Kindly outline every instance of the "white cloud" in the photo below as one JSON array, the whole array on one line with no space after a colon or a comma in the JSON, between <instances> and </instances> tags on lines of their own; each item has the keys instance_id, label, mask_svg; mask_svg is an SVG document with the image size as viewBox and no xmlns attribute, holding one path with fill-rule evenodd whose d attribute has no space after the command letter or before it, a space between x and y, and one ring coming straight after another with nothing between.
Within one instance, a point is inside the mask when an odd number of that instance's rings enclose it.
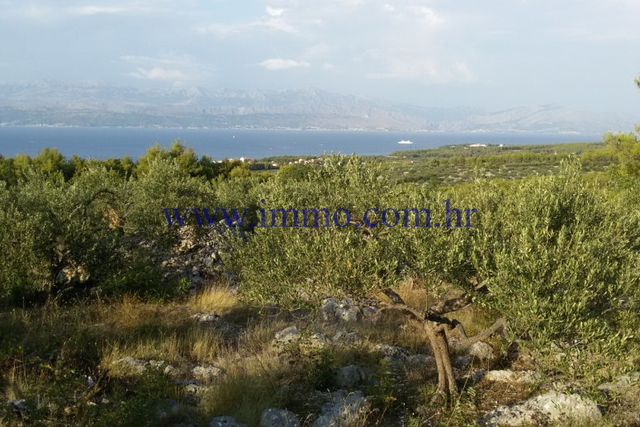
<instances>
[{"instance_id":1,"label":"white cloud","mask_svg":"<svg viewBox=\"0 0 640 427\"><path fill-rule=\"evenodd\" d=\"M417 14L417 16L421 18L421 20L429 25L435 26L440 25L444 23L444 17L440 14L434 10L428 7L417 7L414 9Z\"/></svg>"},{"instance_id":2,"label":"white cloud","mask_svg":"<svg viewBox=\"0 0 640 427\"><path fill-rule=\"evenodd\" d=\"M412 80L424 84L439 84L468 83L476 81L477 78L468 65L462 61L456 61L448 62L434 58L411 57L391 57L386 60L384 71L380 73L371 73L366 76L375 79L397 79Z\"/></svg>"},{"instance_id":3,"label":"white cloud","mask_svg":"<svg viewBox=\"0 0 640 427\"><path fill-rule=\"evenodd\" d=\"M277 17L282 15L286 10L287 9L281 8L275 8L268 6L267 5L266 10L267 14L270 16Z\"/></svg>"},{"instance_id":4,"label":"white cloud","mask_svg":"<svg viewBox=\"0 0 640 427\"><path fill-rule=\"evenodd\" d=\"M306 68L311 67L309 63L305 61L299 61L288 59L277 58L273 58L262 61L258 64L268 70L273 71L285 70L295 68Z\"/></svg>"},{"instance_id":5,"label":"white cloud","mask_svg":"<svg viewBox=\"0 0 640 427\"><path fill-rule=\"evenodd\" d=\"M131 76L142 79L153 80L161 80L182 81L189 80L188 76L186 76L184 72L180 70L170 69L159 67L155 67L147 69L141 67L137 67L135 72L130 73Z\"/></svg>"},{"instance_id":6,"label":"white cloud","mask_svg":"<svg viewBox=\"0 0 640 427\"><path fill-rule=\"evenodd\" d=\"M83 16L108 15L135 13L151 13L165 11L169 10L165 7L159 7L157 3L152 3L143 1L139 1L131 3L113 4L106 5L100 4L82 4L74 6L61 7L53 1L42 1L37 5L31 4L27 6L11 8L5 7L2 18L18 18L43 22L51 22L60 20L65 18ZM44 4L48 3L52 5Z\"/></svg>"},{"instance_id":7,"label":"white cloud","mask_svg":"<svg viewBox=\"0 0 640 427\"><path fill-rule=\"evenodd\" d=\"M254 32L268 31L270 30L278 32L293 33L297 32L296 28L291 25L281 18L277 17L267 17L259 19L261 20L245 23L240 23L222 24L218 23L205 26L198 27L197 31L202 34L213 34L220 38L225 38L237 35L245 35Z\"/></svg>"},{"instance_id":8,"label":"white cloud","mask_svg":"<svg viewBox=\"0 0 640 427\"><path fill-rule=\"evenodd\" d=\"M188 83L200 82L207 79L212 74L210 69L198 63L189 56L185 56L165 55L161 57L135 56L129 55L121 58L125 62L133 66L134 70L129 73L129 75L136 78L145 80L168 81L176 85Z\"/></svg>"},{"instance_id":9,"label":"white cloud","mask_svg":"<svg viewBox=\"0 0 640 427\"><path fill-rule=\"evenodd\" d=\"M81 6L83 7L72 8L68 10L70 14L85 16L104 14L116 14L130 12L136 9L133 8L123 7L115 7L93 6Z\"/></svg>"},{"instance_id":10,"label":"white cloud","mask_svg":"<svg viewBox=\"0 0 640 427\"><path fill-rule=\"evenodd\" d=\"M336 67L333 64L329 63L323 63L322 68L325 70L332 70Z\"/></svg>"},{"instance_id":11,"label":"white cloud","mask_svg":"<svg viewBox=\"0 0 640 427\"><path fill-rule=\"evenodd\" d=\"M278 31L290 33L295 33L296 29L291 25L282 19L280 18L272 18L262 22L262 25L267 28Z\"/></svg>"}]
</instances>

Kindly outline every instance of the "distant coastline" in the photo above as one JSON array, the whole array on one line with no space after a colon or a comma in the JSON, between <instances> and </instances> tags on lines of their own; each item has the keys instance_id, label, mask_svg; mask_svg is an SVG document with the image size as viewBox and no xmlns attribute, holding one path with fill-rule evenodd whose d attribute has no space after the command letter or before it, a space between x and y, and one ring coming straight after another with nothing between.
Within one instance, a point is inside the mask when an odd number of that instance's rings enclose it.
<instances>
[{"instance_id":1,"label":"distant coastline","mask_svg":"<svg viewBox=\"0 0 640 427\"><path fill-rule=\"evenodd\" d=\"M509 129L498 131L483 129L477 129L454 131L427 129L402 130L396 129L341 128L303 127L258 127L236 126L227 127L189 126L171 126L151 125L129 126L86 126L66 124L50 124L46 123L36 124L15 124L0 122L0 128L64 128L87 129L148 129L177 130L200 130L223 131L239 130L244 131L284 131L307 132L352 132L375 133L425 133L444 134L448 133L463 134L494 133L492 134L512 134L566 135L570 134L577 135L594 135L594 133L575 131L557 131L555 132L523 129Z\"/></svg>"},{"instance_id":2,"label":"distant coastline","mask_svg":"<svg viewBox=\"0 0 640 427\"><path fill-rule=\"evenodd\" d=\"M0 126L0 155L11 156L22 153L36 155L43 147L54 147L67 156L76 154L82 157L102 159L127 155L137 159L147 148L155 143L166 146L176 139L200 153L219 159L245 157L264 158L277 155L320 155L331 152L354 153L364 155L384 155L399 149L413 150L460 144L504 144L508 145L564 143L575 142L599 142L602 135L594 134L514 132L450 132L428 131L405 132L385 131L270 129L240 129L236 128L220 129L126 127L15 126ZM399 145L399 140L411 140L415 144Z\"/></svg>"}]
</instances>

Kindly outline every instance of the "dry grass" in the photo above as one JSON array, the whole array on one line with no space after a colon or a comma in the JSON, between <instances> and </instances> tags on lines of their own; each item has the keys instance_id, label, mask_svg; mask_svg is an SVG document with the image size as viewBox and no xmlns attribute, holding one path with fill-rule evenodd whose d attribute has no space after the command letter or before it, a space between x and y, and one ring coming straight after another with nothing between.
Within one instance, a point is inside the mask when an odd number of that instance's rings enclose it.
<instances>
[{"instance_id":1,"label":"dry grass","mask_svg":"<svg viewBox=\"0 0 640 427\"><path fill-rule=\"evenodd\" d=\"M27 374L24 366L16 366L14 365L6 374L7 385L4 391L4 397L8 400L15 400L22 399L24 395L24 391L28 389Z\"/></svg>"},{"instance_id":2,"label":"dry grass","mask_svg":"<svg viewBox=\"0 0 640 427\"><path fill-rule=\"evenodd\" d=\"M159 304L143 303L133 297L124 297L121 303L112 305L102 321L108 324L112 327L120 330L135 329L145 325L161 325L165 327L174 327L185 324L189 319L189 311L184 305L178 304Z\"/></svg>"},{"instance_id":3,"label":"dry grass","mask_svg":"<svg viewBox=\"0 0 640 427\"><path fill-rule=\"evenodd\" d=\"M420 280L411 278L407 278L398 284L396 291L398 293L408 306L412 307L421 311L426 311L429 306L432 302L432 296L428 295L424 281L425 280Z\"/></svg>"},{"instance_id":4,"label":"dry grass","mask_svg":"<svg viewBox=\"0 0 640 427\"><path fill-rule=\"evenodd\" d=\"M209 419L214 416L229 415L241 422L257 425L261 412L268 407L281 407L286 406L287 400L286 392L277 379L282 375L282 363L274 356L261 355L245 359L240 363L226 365L226 377L205 395L199 408Z\"/></svg>"},{"instance_id":5,"label":"dry grass","mask_svg":"<svg viewBox=\"0 0 640 427\"><path fill-rule=\"evenodd\" d=\"M241 308L241 305L236 296L230 292L227 287L210 286L196 295L189 303L189 306L194 310L198 312L213 313L223 316Z\"/></svg>"},{"instance_id":6,"label":"dry grass","mask_svg":"<svg viewBox=\"0 0 640 427\"><path fill-rule=\"evenodd\" d=\"M132 357L147 360L161 360L176 365L184 364L188 361L195 363L212 363L217 360L224 343L221 333L210 328L196 326L183 333L176 332L169 335L161 335L149 338L131 340L124 342L109 343L104 347L101 366L108 368L112 375L128 375L129 373L125 367L122 373L121 365L115 362L126 357Z\"/></svg>"},{"instance_id":7,"label":"dry grass","mask_svg":"<svg viewBox=\"0 0 640 427\"><path fill-rule=\"evenodd\" d=\"M339 367L356 364L372 374L371 382L360 388L374 398L373 410L364 426L377 422L385 413L394 421L408 408L429 407L415 419L416 425L433 424L458 425L476 417L485 409L478 401L492 401L505 392L502 388L484 389L484 385L468 386L453 407L433 409L427 405L435 387L435 372L404 372L387 374L379 354L372 349L379 343L401 346L413 353L430 354L430 347L421 327L402 316L384 316L377 322L362 321L351 324L330 324L309 318L295 319L288 315L256 316L224 287L211 287L187 301L161 304L146 303L127 296L119 303L64 307L50 306L38 309L18 310L1 315L0 330L4 351L23 345L23 352L4 359L1 375L0 400L27 399L31 408L38 408L44 419L67 420L72 424L94 419L98 410L103 418L119 420L124 413L128 420L144 420L157 412L156 405L172 398L189 408L175 420L182 422L188 416L206 425L213 416L228 415L249 425L257 425L262 411L269 407L287 408L312 421L320 408L316 393L336 389L335 372ZM224 376L216 380L201 401L194 400L174 378L155 371L134 378L131 368L114 362L127 357L168 362L179 371L181 379L189 379L194 365L213 365L224 370ZM86 375L94 376L107 370L110 406L87 406L87 398L77 398L86 394ZM328 344L323 348L305 347L311 334L321 333L331 337L339 330L355 331L363 337L363 343L351 346ZM423 283L416 280L405 280L395 289L410 306L421 309L432 303ZM479 332L494 321L492 314L468 306L452 316L463 323L470 335ZM271 346L275 333L294 324L302 331L302 342L284 356ZM216 322L198 322L190 317L196 313L215 313L221 316L223 326L231 323L234 329L232 333L220 329ZM614 402L609 418L621 421L624 416ZM117 402L127 402L130 397L138 399L128 407ZM0 425L9 418L3 418L0 412ZM62 402L59 396L72 396ZM140 409L146 402L150 407ZM72 415L65 413L71 407Z\"/></svg>"}]
</instances>

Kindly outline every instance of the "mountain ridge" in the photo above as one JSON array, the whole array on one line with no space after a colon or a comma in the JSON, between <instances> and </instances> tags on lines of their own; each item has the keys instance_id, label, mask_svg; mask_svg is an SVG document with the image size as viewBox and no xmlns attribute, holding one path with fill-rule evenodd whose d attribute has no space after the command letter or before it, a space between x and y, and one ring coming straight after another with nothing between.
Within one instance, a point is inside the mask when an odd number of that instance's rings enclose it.
<instances>
[{"instance_id":1,"label":"mountain ridge","mask_svg":"<svg viewBox=\"0 0 640 427\"><path fill-rule=\"evenodd\" d=\"M0 83L0 125L44 125L98 127L186 127L209 128L361 130L468 132L489 132L600 133L633 128L634 118L628 115L579 111L552 104L528 107L518 107L496 111L467 107L443 108L419 106L366 97L333 93L318 89L256 90L192 88L148 89L114 85L103 82L76 82L72 83L44 80L33 82Z\"/></svg>"}]
</instances>

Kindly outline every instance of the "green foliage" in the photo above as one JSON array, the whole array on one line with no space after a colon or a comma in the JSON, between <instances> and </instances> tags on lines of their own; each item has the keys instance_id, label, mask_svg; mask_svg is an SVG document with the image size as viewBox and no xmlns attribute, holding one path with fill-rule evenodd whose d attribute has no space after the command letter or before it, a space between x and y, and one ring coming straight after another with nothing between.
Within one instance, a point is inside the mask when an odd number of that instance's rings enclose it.
<instances>
[{"instance_id":1,"label":"green foliage","mask_svg":"<svg viewBox=\"0 0 640 427\"><path fill-rule=\"evenodd\" d=\"M619 160L621 170L623 174L636 176L640 175L640 142L637 134L631 132L629 133L608 133L603 136L603 141L617 156Z\"/></svg>"},{"instance_id":2,"label":"green foliage","mask_svg":"<svg viewBox=\"0 0 640 427\"><path fill-rule=\"evenodd\" d=\"M239 272L245 296L257 303L312 304L330 296L362 294L389 282L392 272L398 268L398 259L393 253L401 251L401 242L390 242L386 244L374 240L367 242L363 237L362 231L355 227L307 227L287 228L255 227L249 242L238 241L236 250L228 254L226 261ZM379 166L355 157L333 156L325 160L322 168L314 169L308 180L271 180L258 185L254 193L254 204L265 210L265 224L270 226L272 217L269 209L285 209L296 208L299 212L299 223L303 222L302 208L326 208L332 215L338 208L349 209L354 219L361 218L365 210L373 206L380 206L391 189L386 179L380 175ZM294 216L290 213L287 219L292 225ZM324 216L320 212L319 223L324 224ZM314 216L310 213L308 223L313 224ZM275 223L282 223L280 213ZM343 224L347 218L338 218Z\"/></svg>"},{"instance_id":3,"label":"green foliage","mask_svg":"<svg viewBox=\"0 0 640 427\"><path fill-rule=\"evenodd\" d=\"M202 178L191 177L176 160L159 158L149 163L145 174L137 180L128 185L128 197L132 202L126 207L124 228L125 234L140 234L150 239L156 240L168 245L174 241L178 227L169 227L163 212L165 208L171 209L176 208L182 209L215 206L215 198L212 187Z\"/></svg>"},{"instance_id":4,"label":"green foliage","mask_svg":"<svg viewBox=\"0 0 640 427\"><path fill-rule=\"evenodd\" d=\"M397 182L427 183L431 185L470 182L480 177L492 178L519 179L531 175L544 175L557 173L560 163L576 155L582 156L584 171L602 171L617 162L617 156L608 149L603 149L602 143L571 143L569 144L539 145L503 145L505 146L489 145L485 147L471 147L464 145L446 146L434 149L427 149L396 152L382 159L388 174Z\"/></svg>"},{"instance_id":5,"label":"green foliage","mask_svg":"<svg viewBox=\"0 0 640 427\"><path fill-rule=\"evenodd\" d=\"M640 240L637 232L640 222L638 212L620 200L608 200L605 193L595 186L584 181L575 165L566 165L562 175L528 180L515 192L504 194L500 204L492 210L484 211L481 231L473 240L472 261L482 281L488 284L493 298L491 303L509 319L513 331L538 342L553 341L586 347L591 346L606 347L607 352L619 352L632 334L634 305L639 301L637 268Z\"/></svg>"},{"instance_id":6,"label":"green foliage","mask_svg":"<svg viewBox=\"0 0 640 427\"><path fill-rule=\"evenodd\" d=\"M371 397L371 403L373 407L379 409L382 415L388 412L398 400L398 396L402 393L401 388L401 383L406 381L399 377L398 373L393 370L388 359L383 358L376 367L367 386L367 395ZM402 386L407 387L406 383Z\"/></svg>"},{"instance_id":7,"label":"green foliage","mask_svg":"<svg viewBox=\"0 0 640 427\"><path fill-rule=\"evenodd\" d=\"M557 175L530 178L515 184L481 181L466 185L434 190L427 187L391 186L374 165L357 158L330 157L307 181L271 180L259 187L259 195L266 200L263 208L285 208L326 207L331 212L340 207L348 208L356 219L368 208L431 208L432 224L443 219L443 202L448 198L457 209L476 208L471 227L400 227L371 229L371 236L356 227L280 228L258 227L248 241L240 241L226 261L240 273L243 296L259 304L274 303L287 306L314 305L329 296L364 295L400 280L403 276L425 277L428 287L443 282L467 291L481 283L487 285L492 294L481 302L508 319L512 333L539 345L551 342L579 347L583 357L596 353L613 357L637 344L638 317L634 313L640 301L638 266L640 245L638 204L630 205L598 182L585 179L576 160L564 164Z\"/></svg>"},{"instance_id":8,"label":"green foliage","mask_svg":"<svg viewBox=\"0 0 640 427\"><path fill-rule=\"evenodd\" d=\"M300 181L307 180L311 174L312 167L302 164L289 164L281 167L277 174L278 179L285 180L291 180Z\"/></svg>"},{"instance_id":9,"label":"green foliage","mask_svg":"<svg viewBox=\"0 0 640 427\"><path fill-rule=\"evenodd\" d=\"M202 178L193 178L173 159L160 160L149 163L147 174L136 181L127 181L115 166L110 168L102 164L84 163L81 172L66 182L61 172L52 165L47 171L31 166L23 171L20 180L10 186L0 181L0 198L3 207L0 211L0 219L5 225L0 230L0 244L13 250L7 252L0 267L0 301L22 305L24 301L33 301L50 293L66 292L86 283L103 286L105 293L141 292L150 295L166 294L167 289L149 247L140 246L142 239L162 250L175 241L177 227L169 229L162 208L180 208L210 206L214 201L213 188ZM46 158L61 159L48 151ZM52 161L41 163L45 165L61 164Z\"/></svg>"},{"instance_id":10,"label":"green foliage","mask_svg":"<svg viewBox=\"0 0 640 427\"><path fill-rule=\"evenodd\" d=\"M136 172L139 176L143 176L149 173L152 164L159 160L174 160L182 172L189 174L196 175L202 170L197 161L197 157L191 148L187 149L178 141L174 141L170 149L168 150L163 149L157 144L149 148L144 155L138 159Z\"/></svg>"},{"instance_id":11,"label":"green foliage","mask_svg":"<svg viewBox=\"0 0 640 427\"><path fill-rule=\"evenodd\" d=\"M33 170L28 171L20 185L9 188L3 186L0 197L5 198L4 209L0 212L5 225L0 233L1 244L15 249L5 256L6 261L0 268L0 275L3 279L3 295L5 299L18 290L20 296L51 290L61 274L68 269L89 271L93 279L99 280L105 272L104 267L109 265L118 247L118 230L109 225L109 215L118 204L122 183L118 178L101 168L92 168L72 182L64 182L61 176L50 176L46 173Z\"/></svg>"},{"instance_id":12,"label":"green foliage","mask_svg":"<svg viewBox=\"0 0 640 427\"><path fill-rule=\"evenodd\" d=\"M261 223L264 211L266 228L244 226L249 238L231 239L232 249L223 253L226 267L239 275L241 296L258 305L276 304L287 307L314 306L327 297L367 296L406 277L421 277L432 292L440 282L466 291L481 283L488 285L492 296L478 301L508 319L512 333L539 345L550 342L578 347L582 354L620 354L638 343L633 331L639 326L634 310L640 302L638 266L640 217L637 179L629 179L623 188L603 174L586 176L575 159L564 163L554 175L534 176L519 181L479 180L463 185L440 187L394 184L381 163L356 157L329 156L319 166L283 168L273 180L251 175L243 163L215 163L175 143L169 151L154 147L139 161L136 172L131 160L96 162L73 158L68 163L54 150L45 150L36 158L0 159L7 180L0 182L0 244L7 249L0 267L0 300L5 304L25 304L53 294L69 292L81 285L100 286L106 295L134 293L156 298L170 295L179 285L163 277L155 253L171 248L177 241L178 227L168 227L162 208L248 208L247 222ZM335 227L333 212L348 208L352 221L361 223L365 210L396 208L402 214L397 227ZM612 153L635 153L636 137L610 137L607 145L589 154L595 162L610 161ZM295 221L289 208L298 210L298 223L304 223L304 209L328 209L330 226L324 228L324 213L319 212L320 227L270 227L274 209L276 224L282 225L284 209L289 226ZM463 226L466 222L464 209L476 208L471 227L434 227L435 222L443 223L444 200L461 211ZM420 226L403 227L403 209L430 208L432 227L425 227L425 216L420 217ZM64 173L70 163L75 172L70 179ZM343 225L347 218L340 212L336 218ZM307 223L314 224L315 216L308 212ZM73 276L86 271L83 280ZM619 159L623 166L634 162ZM196 233L207 231L196 226Z\"/></svg>"},{"instance_id":13,"label":"green foliage","mask_svg":"<svg viewBox=\"0 0 640 427\"><path fill-rule=\"evenodd\" d=\"M23 303L22 299L42 289L42 283L48 279L48 265L47 258L42 256L41 239L45 233L44 219L41 213L33 213L25 212L21 209L14 196L4 183L0 183L0 220L3 225L0 229L0 244L4 248L8 248L3 251L3 261L0 265L0 299L19 305Z\"/></svg>"}]
</instances>

